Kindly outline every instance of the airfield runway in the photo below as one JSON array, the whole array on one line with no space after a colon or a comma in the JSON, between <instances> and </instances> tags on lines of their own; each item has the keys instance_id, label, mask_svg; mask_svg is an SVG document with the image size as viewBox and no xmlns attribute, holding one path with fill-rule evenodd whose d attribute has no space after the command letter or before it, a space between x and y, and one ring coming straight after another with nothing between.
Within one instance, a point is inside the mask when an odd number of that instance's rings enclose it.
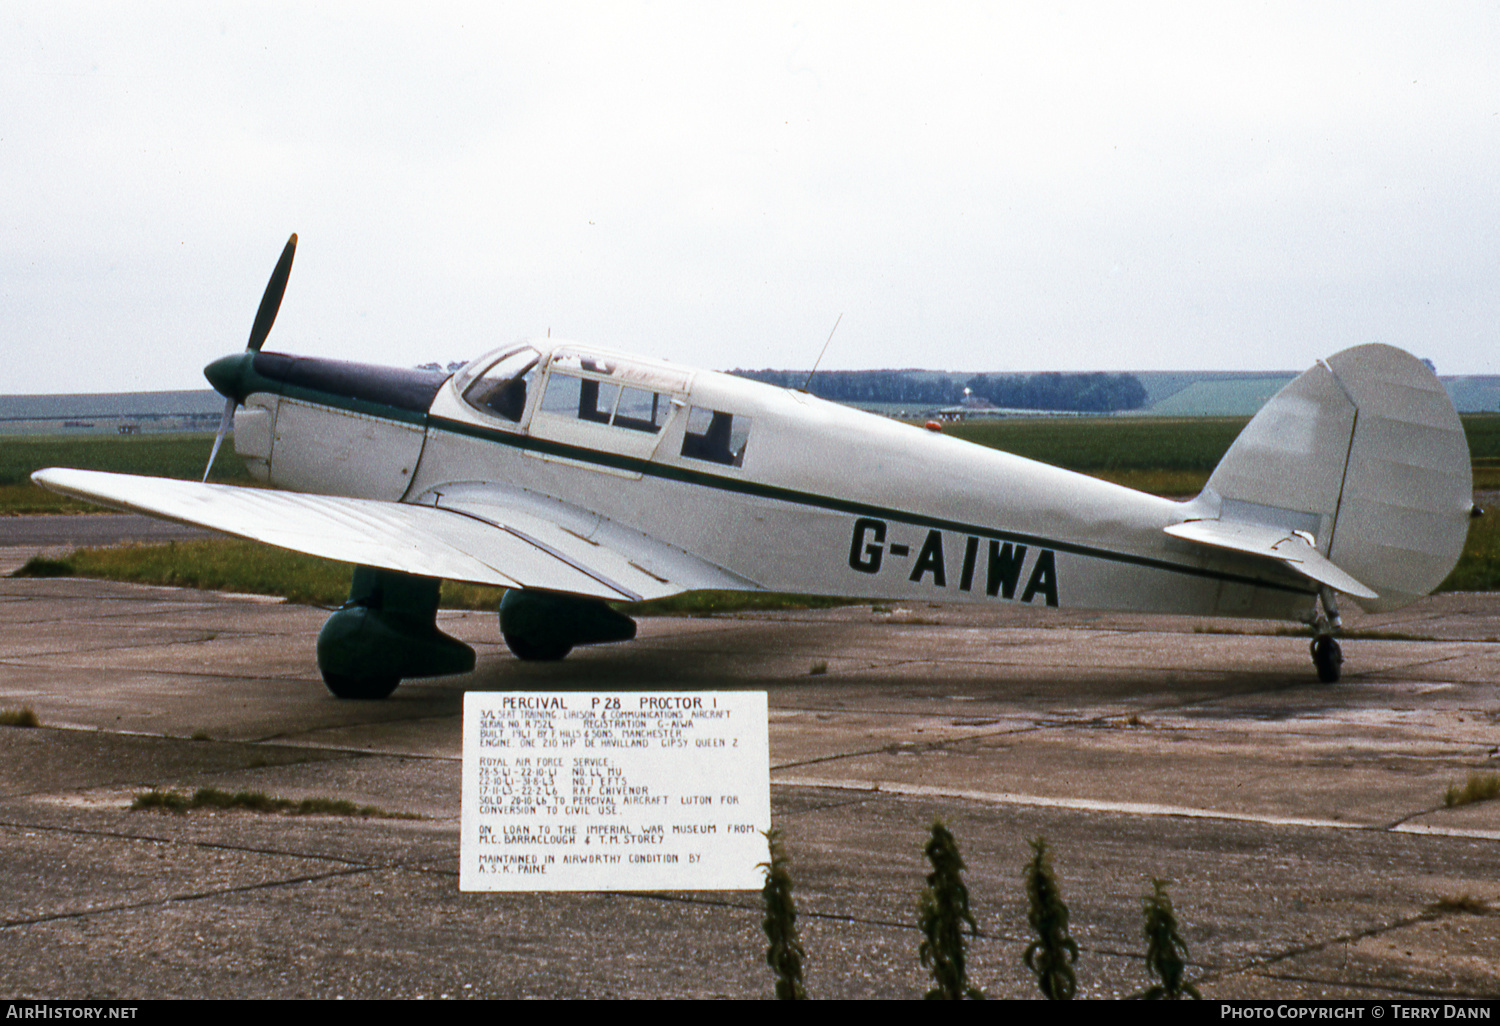
<instances>
[{"instance_id":1,"label":"airfield runway","mask_svg":"<svg viewBox=\"0 0 1500 1026\"><path fill-rule=\"evenodd\" d=\"M318 682L312 646L325 612L251 597L80 580L0 581L0 708L32 707L41 729L0 728L0 980L7 997L755 997L771 993L755 892L509 895L458 892L460 712L465 689L754 688L769 692L773 811L793 859L809 989L814 997L918 997L926 988L915 923L927 828L941 817L957 835L982 936L970 948L970 979L993 996L1037 996L1020 956L1028 940L1020 875L1031 837L1045 836L1072 915L1081 995L1124 998L1146 988L1139 896L1166 877L1205 998L1500 996L1500 913L1463 912L1464 899L1500 910L1500 801L1445 810L1443 792L1475 770L1500 770L1500 594L1439 596L1392 616L1351 618L1343 684L1318 685L1303 640L1255 623L927 606L644 620L636 643L579 651L559 665L519 664L501 645L492 614L444 613L442 626L479 650L473 675L405 684L385 703L335 701ZM209 786L348 800L421 815L421 820L126 812L139 790ZM36 541L0 551L0 568L18 565Z\"/></svg>"}]
</instances>

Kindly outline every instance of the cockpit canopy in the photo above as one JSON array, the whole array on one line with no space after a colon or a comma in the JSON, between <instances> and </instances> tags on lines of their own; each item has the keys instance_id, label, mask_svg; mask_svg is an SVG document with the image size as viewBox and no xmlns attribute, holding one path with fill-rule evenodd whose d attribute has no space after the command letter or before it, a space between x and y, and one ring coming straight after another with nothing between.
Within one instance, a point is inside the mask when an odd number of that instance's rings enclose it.
<instances>
[{"instance_id":1,"label":"cockpit canopy","mask_svg":"<svg viewBox=\"0 0 1500 1026\"><path fill-rule=\"evenodd\" d=\"M454 386L467 403L484 413L518 423L524 412L530 384L534 380L541 353L530 344L521 344L492 353L472 362L456 375Z\"/></svg>"},{"instance_id":2,"label":"cockpit canopy","mask_svg":"<svg viewBox=\"0 0 1500 1026\"><path fill-rule=\"evenodd\" d=\"M677 407L689 408L681 452L682 457L741 467L751 425L751 417L689 404L690 373L670 365L561 345L549 355L531 343L519 343L475 359L454 377L454 387L467 404L486 415L519 424L525 416L527 404L545 369L545 391L536 405L536 414L551 426L542 430L546 435L563 429L566 423L599 424L647 435L659 435ZM531 430L538 430L538 421L533 421Z\"/></svg>"},{"instance_id":3,"label":"cockpit canopy","mask_svg":"<svg viewBox=\"0 0 1500 1026\"><path fill-rule=\"evenodd\" d=\"M549 383L540 408L545 412L566 414L581 419L649 432L658 431L666 422L674 395L682 397L687 391L691 375L677 368L566 347L558 348L548 359L532 344L522 342L475 359L455 376L454 387L467 403L483 413L518 423L525 412L527 399L543 365L549 369Z\"/></svg>"}]
</instances>

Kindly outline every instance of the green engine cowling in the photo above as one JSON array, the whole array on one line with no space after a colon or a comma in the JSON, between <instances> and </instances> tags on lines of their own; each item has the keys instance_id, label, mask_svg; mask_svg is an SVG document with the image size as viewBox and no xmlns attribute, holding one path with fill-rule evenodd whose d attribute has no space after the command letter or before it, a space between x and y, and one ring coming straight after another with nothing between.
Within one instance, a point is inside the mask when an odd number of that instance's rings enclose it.
<instances>
[{"instance_id":1,"label":"green engine cowling","mask_svg":"<svg viewBox=\"0 0 1500 1026\"><path fill-rule=\"evenodd\" d=\"M325 622L317 641L317 658L320 671L331 692L342 698L370 699L387 697L404 678L442 676L469 672L475 665L474 649L436 628L440 580L361 566L356 567L348 601Z\"/></svg>"},{"instance_id":2,"label":"green engine cowling","mask_svg":"<svg viewBox=\"0 0 1500 1026\"><path fill-rule=\"evenodd\" d=\"M500 628L506 644L517 657L524 660L546 661L562 659L574 646L632 640L636 634L636 624L631 618L616 611L603 601L544 591L511 589L503 595L499 609Z\"/></svg>"}]
</instances>

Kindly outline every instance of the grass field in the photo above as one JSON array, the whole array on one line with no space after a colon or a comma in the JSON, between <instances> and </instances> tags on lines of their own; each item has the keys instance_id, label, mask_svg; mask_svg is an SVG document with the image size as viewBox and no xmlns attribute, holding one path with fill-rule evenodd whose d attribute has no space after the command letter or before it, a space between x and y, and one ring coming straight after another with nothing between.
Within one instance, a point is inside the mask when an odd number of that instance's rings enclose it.
<instances>
[{"instance_id":1,"label":"grass field","mask_svg":"<svg viewBox=\"0 0 1500 1026\"><path fill-rule=\"evenodd\" d=\"M1159 494L1178 496L1195 494L1246 421L1242 418L1070 418L1066 419L969 422L944 427L952 435ZM350 567L255 544L226 540L82 550L70 556L59 570L76 575L278 595L309 604L338 605L348 593ZM97 509L44 492L26 481L33 469L56 465L197 479L206 460L212 435L160 435L117 438L19 438L0 444L0 512L61 512ZM1472 523L1466 552L1444 590L1500 590L1500 509ZM1500 489L1500 413L1464 416L1479 488ZM632 613L670 612L692 614L747 607L786 608L787 598L707 593L628 609ZM500 590L448 583L444 587L444 604L451 608L494 609ZM213 480L242 483L250 480L232 451L217 462ZM796 599L799 605L829 604L832 600Z\"/></svg>"},{"instance_id":2,"label":"grass field","mask_svg":"<svg viewBox=\"0 0 1500 1026\"><path fill-rule=\"evenodd\" d=\"M278 595L296 603L332 608L342 604L349 592L353 566L255 543L224 537L194 541L79 549L61 559L35 558L15 576L72 576L250 594ZM718 612L763 609L816 608L850 604L848 599L812 596L706 591L646 602L617 605L627 615L708 615ZM496 610L504 589L449 581L442 582L441 606L450 609Z\"/></svg>"},{"instance_id":3,"label":"grass field","mask_svg":"<svg viewBox=\"0 0 1500 1026\"><path fill-rule=\"evenodd\" d=\"M30 484L29 475L36 470L55 466L196 480L200 479L211 449L214 435L199 433L149 435L64 437L52 436L14 436L0 441L0 514L102 512L100 507L59 496ZM241 459L235 456L227 440L210 480L216 482L245 484L252 483Z\"/></svg>"},{"instance_id":4,"label":"grass field","mask_svg":"<svg viewBox=\"0 0 1500 1026\"><path fill-rule=\"evenodd\" d=\"M1196 494L1248 419L1242 418L1069 418L1047 419L979 420L944 425L944 434L1157 494L1177 496Z\"/></svg>"},{"instance_id":5,"label":"grass field","mask_svg":"<svg viewBox=\"0 0 1500 1026\"><path fill-rule=\"evenodd\" d=\"M1127 417L971 421L945 425L945 434L1160 494L1180 495L1195 494L1246 422L1246 418L1159 418ZM118 436L12 437L0 442L0 513L35 512L96 509L47 493L29 483L29 475L38 468L61 466L198 480L212 445L212 434ZM1476 475L1476 489L1500 489L1500 414L1467 414L1463 418ZM212 480L227 483L250 483L242 461L227 450L216 463Z\"/></svg>"},{"instance_id":6,"label":"grass field","mask_svg":"<svg viewBox=\"0 0 1500 1026\"><path fill-rule=\"evenodd\" d=\"M945 434L1158 494L1176 496L1196 495L1249 418L1184 417L1180 418L1086 418L967 421L944 426ZM1500 489L1500 414L1466 414L1461 417L1469 443L1476 490Z\"/></svg>"},{"instance_id":7,"label":"grass field","mask_svg":"<svg viewBox=\"0 0 1500 1026\"><path fill-rule=\"evenodd\" d=\"M1489 510L1486 515L1470 522L1468 538L1458 565L1440 587L1438 591L1500 591L1500 510Z\"/></svg>"},{"instance_id":8,"label":"grass field","mask_svg":"<svg viewBox=\"0 0 1500 1026\"><path fill-rule=\"evenodd\" d=\"M34 560L22 574L40 576L75 576L224 591L282 596L293 602L331 607L341 604L349 592L352 566L245 541L218 538L187 542L81 549L60 560ZM850 603L846 600L814 596L705 592L619 607L629 615L699 615L751 609L819 608ZM1438 591L1500 591L1500 515L1492 514L1471 522L1468 543L1456 568ZM446 608L496 610L502 589L444 581L441 604Z\"/></svg>"}]
</instances>

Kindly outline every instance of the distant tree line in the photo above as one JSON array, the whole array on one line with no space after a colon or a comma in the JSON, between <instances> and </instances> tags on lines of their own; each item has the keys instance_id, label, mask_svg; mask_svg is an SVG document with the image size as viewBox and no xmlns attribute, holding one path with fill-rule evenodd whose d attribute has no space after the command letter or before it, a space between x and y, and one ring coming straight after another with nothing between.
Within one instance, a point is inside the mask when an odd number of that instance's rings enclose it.
<instances>
[{"instance_id":1,"label":"distant tree line","mask_svg":"<svg viewBox=\"0 0 1500 1026\"><path fill-rule=\"evenodd\" d=\"M925 407L958 405L966 398L965 391L998 407L1085 412L1107 412L1140 408L1146 401L1146 389L1133 374L1083 373L981 374L967 378L939 372L911 370L816 371L808 387L815 396L848 403L896 403ZM734 375L788 388L801 388L807 379L806 371L734 369Z\"/></svg>"},{"instance_id":2,"label":"distant tree line","mask_svg":"<svg viewBox=\"0 0 1500 1026\"><path fill-rule=\"evenodd\" d=\"M1127 373L1113 374L1095 373L1040 373L1027 375L999 374L976 375L968 380L967 387L997 406L1027 409L1043 409L1097 412L1137 409L1144 405L1147 397L1146 389L1135 376Z\"/></svg>"}]
</instances>

